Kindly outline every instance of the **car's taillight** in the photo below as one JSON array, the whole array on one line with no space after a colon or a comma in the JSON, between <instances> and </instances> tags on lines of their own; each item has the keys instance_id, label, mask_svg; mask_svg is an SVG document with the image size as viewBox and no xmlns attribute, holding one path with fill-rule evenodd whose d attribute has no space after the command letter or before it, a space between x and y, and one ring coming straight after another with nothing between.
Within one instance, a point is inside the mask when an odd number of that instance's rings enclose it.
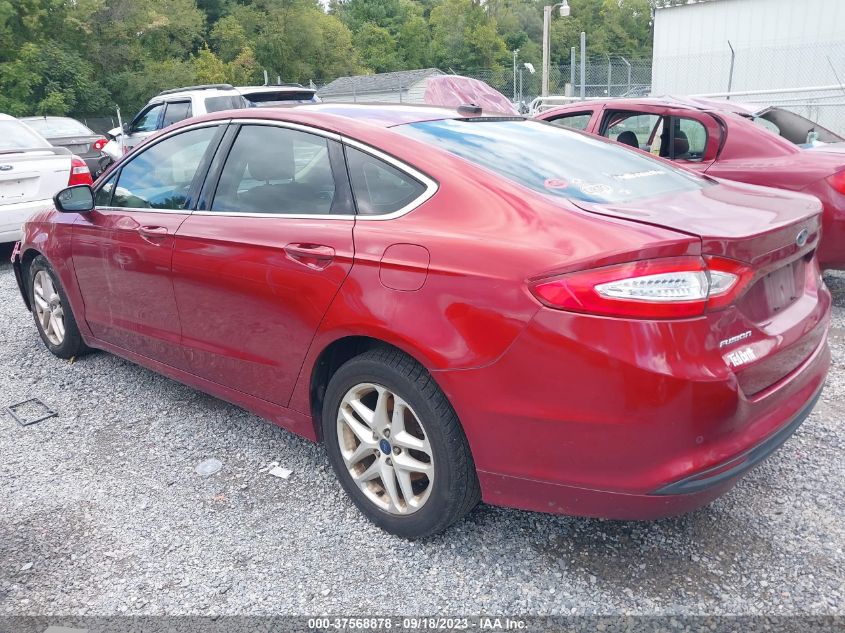
<instances>
[{"instance_id":1,"label":"car's taillight","mask_svg":"<svg viewBox=\"0 0 845 633\"><path fill-rule=\"evenodd\" d=\"M840 193L845 194L845 170L842 170L828 177L827 180L830 185Z\"/></svg>"},{"instance_id":2,"label":"car's taillight","mask_svg":"<svg viewBox=\"0 0 845 633\"><path fill-rule=\"evenodd\" d=\"M702 315L705 311L722 308L733 302L747 285L753 275L752 271L738 262L721 258L680 257L633 262L573 273L550 279L536 281L532 285L532 292L544 303L552 308L610 316L644 318L682 318Z\"/></svg>"},{"instance_id":3,"label":"car's taillight","mask_svg":"<svg viewBox=\"0 0 845 633\"><path fill-rule=\"evenodd\" d=\"M103 151L102 150L108 142L106 138L101 138L97 140L92 144L93 151L97 151Z\"/></svg>"},{"instance_id":4,"label":"car's taillight","mask_svg":"<svg viewBox=\"0 0 845 633\"><path fill-rule=\"evenodd\" d=\"M85 162L80 157L73 155L71 159L71 168L68 182L68 186L87 184L89 185L94 184L89 170Z\"/></svg>"}]
</instances>

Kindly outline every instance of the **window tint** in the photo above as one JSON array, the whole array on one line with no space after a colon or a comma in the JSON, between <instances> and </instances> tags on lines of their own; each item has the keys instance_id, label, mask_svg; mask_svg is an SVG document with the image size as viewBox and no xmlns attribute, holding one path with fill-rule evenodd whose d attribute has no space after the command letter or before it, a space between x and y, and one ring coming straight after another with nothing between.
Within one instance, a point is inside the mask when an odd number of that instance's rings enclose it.
<instances>
[{"instance_id":1,"label":"window tint","mask_svg":"<svg viewBox=\"0 0 845 633\"><path fill-rule=\"evenodd\" d=\"M40 117L36 118L27 118L22 120L45 137L78 136L93 135L94 132L81 123L71 118L55 117Z\"/></svg>"},{"instance_id":2,"label":"window tint","mask_svg":"<svg viewBox=\"0 0 845 633\"><path fill-rule=\"evenodd\" d=\"M231 96L223 96L209 97L205 99L205 103L206 111L209 113L231 109L239 109L244 108L248 105L241 95L233 95Z\"/></svg>"},{"instance_id":3,"label":"window tint","mask_svg":"<svg viewBox=\"0 0 845 633\"><path fill-rule=\"evenodd\" d=\"M585 131L592 117L592 112L583 112L581 113L568 114L550 121L552 124L563 127Z\"/></svg>"},{"instance_id":4,"label":"window tint","mask_svg":"<svg viewBox=\"0 0 845 633\"><path fill-rule=\"evenodd\" d=\"M603 136L624 144L647 151L653 151L656 155L660 150L660 136L662 119L661 115L630 112L617 112L609 114L606 120Z\"/></svg>"},{"instance_id":5,"label":"window tint","mask_svg":"<svg viewBox=\"0 0 845 633\"><path fill-rule=\"evenodd\" d=\"M399 210L409 204L425 192L426 187L416 179L385 162L355 148L347 147L346 152L348 167L354 196L359 214L372 215L391 213Z\"/></svg>"},{"instance_id":6,"label":"window tint","mask_svg":"<svg viewBox=\"0 0 845 633\"><path fill-rule=\"evenodd\" d=\"M626 149L589 136L539 122L522 120L474 120L448 119L395 126L393 130L447 151L521 185L552 197L569 198L599 203L623 201L655 196L670 192L698 189L706 185L706 181L686 171L673 167L644 154Z\"/></svg>"},{"instance_id":7,"label":"window tint","mask_svg":"<svg viewBox=\"0 0 845 633\"><path fill-rule=\"evenodd\" d=\"M167 104L162 126L163 127L167 127L175 123L183 120L192 116L191 101L185 101L183 102L173 102Z\"/></svg>"},{"instance_id":8,"label":"window tint","mask_svg":"<svg viewBox=\"0 0 845 633\"><path fill-rule=\"evenodd\" d=\"M336 197L335 181L329 154L329 144L335 142L321 136L295 130L272 126L246 125L241 128L224 165L211 207L211 211L251 213L294 214L331 214Z\"/></svg>"},{"instance_id":9,"label":"window tint","mask_svg":"<svg viewBox=\"0 0 845 633\"><path fill-rule=\"evenodd\" d=\"M159 116L163 108L162 104L154 106L139 116L139 117L131 127L131 132L150 132L156 130Z\"/></svg>"},{"instance_id":10,"label":"window tint","mask_svg":"<svg viewBox=\"0 0 845 633\"><path fill-rule=\"evenodd\" d=\"M178 210L185 207L189 190L198 167L207 148L217 131L216 125L187 131L173 136L153 145L134 158L121 169L111 206Z\"/></svg>"},{"instance_id":11,"label":"window tint","mask_svg":"<svg viewBox=\"0 0 845 633\"><path fill-rule=\"evenodd\" d=\"M673 118L675 128L674 137L674 151L672 155L672 159L677 159L693 161L701 161L705 153L707 141L707 134L706 129L702 123L696 120L687 118Z\"/></svg>"},{"instance_id":12,"label":"window tint","mask_svg":"<svg viewBox=\"0 0 845 633\"><path fill-rule=\"evenodd\" d=\"M39 148L50 147L50 144L36 132L25 125L15 120L0 120L0 150Z\"/></svg>"},{"instance_id":13,"label":"window tint","mask_svg":"<svg viewBox=\"0 0 845 633\"><path fill-rule=\"evenodd\" d=\"M113 193L116 175L113 175L99 188L95 195L94 202L96 207L104 207L111 206L112 193Z\"/></svg>"}]
</instances>

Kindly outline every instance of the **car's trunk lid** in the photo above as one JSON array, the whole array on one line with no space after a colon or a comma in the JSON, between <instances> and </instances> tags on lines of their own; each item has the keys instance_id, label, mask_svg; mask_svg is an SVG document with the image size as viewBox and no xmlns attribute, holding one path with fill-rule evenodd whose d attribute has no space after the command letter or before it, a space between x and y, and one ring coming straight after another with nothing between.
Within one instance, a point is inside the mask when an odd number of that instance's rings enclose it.
<instances>
[{"instance_id":1,"label":"car's trunk lid","mask_svg":"<svg viewBox=\"0 0 845 633\"><path fill-rule=\"evenodd\" d=\"M705 184L701 188L623 203L595 203L571 199L575 205L589 212L667 228L698 237L702 240L702 253L721 256L757 265L783 258L808 244L815 244L819 235L821 204L818 200L810 196L755 186L720 181L719 184ZM799 248L797 241L805 228L807 233Z\"/></svg>"},{"instance_id":2,"label":"car's trunk lid","mask_svg":"<svg viewBox=\"0 0 845 633\"><path fill-rule=\"evenodd\" d=\"M58 147L65 147L72 153L84 158L97 155L99 152L93 148L93 144L103 136L98 135L77 135L79 136L61 137L51 137L48 139L51 144Z\"/></svg>"},{"instance_id":3,"label":"car's trunk lid","mask_svg":"<svg viewBox=\"0 0 845 633\"><path fill-rule=\"evenodd\" d=\"M66 148L47 147L41 148L6 150L0 151L0 205L4 205L48 199L68 184L72 154Z\"/></svg>"}]
</instances>

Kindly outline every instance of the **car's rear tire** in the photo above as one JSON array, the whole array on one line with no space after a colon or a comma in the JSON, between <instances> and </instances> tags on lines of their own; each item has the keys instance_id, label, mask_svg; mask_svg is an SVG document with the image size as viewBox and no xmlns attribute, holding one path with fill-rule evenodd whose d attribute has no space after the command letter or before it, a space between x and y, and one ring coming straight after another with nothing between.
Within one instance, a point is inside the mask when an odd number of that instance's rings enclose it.
<instances>
[{"instance_id":1,"label":"car's rear tire","mask_svg":"<svg viewBox=\"0 0 845 633\"><path fill-rule=\"evenodd\" d=\"M39 334L47 349L57 357L66 359L84 354L90 351L83 341L66 295L58 277L44 256L38 255L31 263L28 270L28 290L32 312Z\"/></svg>"},{"instance_id":2,"label":"car's rear tire","mask_svg":"<svg viewBox=\"0 0 845 633\"><path fill-rule=\"evenodd\" d=\"M468 443L456 414L442 391L423 367L401 351L384 347L370 350L344 363L330 379L323 405L322 428L327 453L342 486L362 512L374 523L388 532L409 539L425 537L442 531L465 516L480 501L480 489Z\"/></svg>"}]
</instances>

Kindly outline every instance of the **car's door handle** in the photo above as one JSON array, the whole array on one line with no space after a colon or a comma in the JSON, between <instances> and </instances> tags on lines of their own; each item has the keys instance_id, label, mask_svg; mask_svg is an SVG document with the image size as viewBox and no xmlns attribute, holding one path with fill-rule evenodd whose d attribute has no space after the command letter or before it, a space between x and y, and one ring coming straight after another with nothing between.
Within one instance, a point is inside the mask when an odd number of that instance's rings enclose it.
<instances>
[{"instance_id":1,"label":"car's door handle","mask_svg":"<svg viewBox=\"0 0 845 633\"><path fill-rule=\"evenodd\" d=\"M316 270L321 270L326 268L334 258L335 254L335 250L331 247L319 244L303 243L290 243L284 249L289 259Z\"/></svg>"},{"instance_id":2,"label":"car's door handle","mask_svg":"<svg viewBox=\"0 0 845 633\"><path fill-rule=\"evenodd\" d=\"M168 230L166 227L158 226L139 226L138 232L142 239L154 244L160 243L168 234Z\"/></svg>"}]
</instances>

